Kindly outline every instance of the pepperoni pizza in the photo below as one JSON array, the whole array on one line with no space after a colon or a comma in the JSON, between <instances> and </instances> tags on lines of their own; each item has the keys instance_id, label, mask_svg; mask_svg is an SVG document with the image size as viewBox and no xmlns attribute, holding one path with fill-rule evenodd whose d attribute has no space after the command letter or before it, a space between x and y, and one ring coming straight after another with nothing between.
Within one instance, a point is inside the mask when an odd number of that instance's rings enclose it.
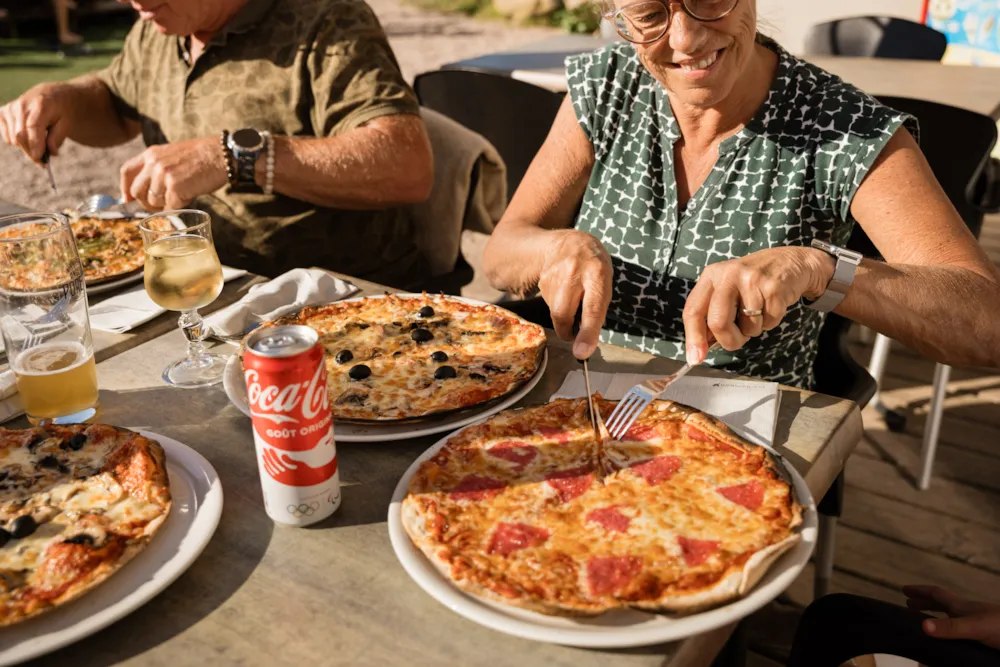
<instances>
[{"instance_id":1,"label":"pepperoni pizza","mask_svg":"<svg viewBox=\"0 0 1000 667\"><path fill-rule=\"evenodd\" d=\"M586 400L558 400L543 406L505 412L456 434L416 471L402 505L403 525L417 547L459 588L486 598L549 614L589 616L624 607L688 613L741 596L754 586L772 563L800 539L801 508L783 471L766 450L741 440L715 419L671 401L654 401L620 441L611 441L603 425L600 439L594 432L587 415ZM598 411L608 415L615 404L597 399Z\"/></svg>"}]
</instances>

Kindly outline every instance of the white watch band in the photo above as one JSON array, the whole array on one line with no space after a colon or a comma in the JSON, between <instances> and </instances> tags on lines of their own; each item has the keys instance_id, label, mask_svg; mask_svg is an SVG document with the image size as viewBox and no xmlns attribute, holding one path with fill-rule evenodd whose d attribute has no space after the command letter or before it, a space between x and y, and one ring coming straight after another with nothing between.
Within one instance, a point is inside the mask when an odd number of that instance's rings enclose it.
<instances>
[{"instance_id":1,"label":"white watch band","mask_svg":"<svg viewBox=\"0 0 1000 667\"><path fill-rule=\"evenodd\" d=\"M806 303L807 307L822 312L831 312L842 302L853 282L857 269L863 258L861 254L850 250L844 249L822 241L815 239L811 242L811 246L828 253L836 259L836 264L833 276L825 292L815 301Z\"/></svg>"}]
</instances>

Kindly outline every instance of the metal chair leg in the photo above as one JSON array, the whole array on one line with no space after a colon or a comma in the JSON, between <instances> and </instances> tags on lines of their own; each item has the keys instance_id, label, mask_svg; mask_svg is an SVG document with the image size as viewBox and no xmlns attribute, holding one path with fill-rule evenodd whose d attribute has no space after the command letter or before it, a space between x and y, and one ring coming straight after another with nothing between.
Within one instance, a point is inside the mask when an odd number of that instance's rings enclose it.
<instances>
[{"instance_id":1,"label":"metal chair leg","mask_svg":"<svg viewBox=\"0 0 1000 667\"><path fill-rule=\"evenodd\" d=\"M920 490L926 490L929 486L931 480L934 461L936 454L948 383L950 377L951 367L943 364L936 364L935 369L932 396L927 420L924 431L921 458L921 469L918 484Z\"/></svg>"},{"instance_id":2,"label":"metal chair leg","mask_svg":"<svg viewBox=\"0 0 1000 667\"><path fill-rule=\"evenodd\" d=\"M835 534L838 517L834 516L819 515L816 566L814 580L814 599L818 599L826 595L829 591L830 582L832 578L835 548Z\"/></svg>"},{"instance_id":3,"label":"metal chair leg","mask_svg":"<svg viewBox=\"0 0 1000 667\"><path fill-rule=\"evenodd\" d=\"M886 363L890 353L891 343L891 339L882 334L877 334L874 343L868 368L869 374L874 378L879 389L870 401L874 404L879 402L879 392L881 388L881 383Z\"/></svg>"}]
</instances>

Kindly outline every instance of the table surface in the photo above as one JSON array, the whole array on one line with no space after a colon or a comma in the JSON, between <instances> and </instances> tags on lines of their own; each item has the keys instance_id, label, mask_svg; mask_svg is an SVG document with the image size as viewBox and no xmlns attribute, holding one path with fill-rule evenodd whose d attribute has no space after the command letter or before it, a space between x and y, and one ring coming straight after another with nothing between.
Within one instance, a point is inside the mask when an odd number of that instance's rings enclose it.
<instances>
[{"instance_id":1,"label":"table surface","mask_svg":"<svg viewBox=\"0 0 1000 667\"><path fill-rule=\"evenodd\" d=\"M799 56L871 94L923 99L965 108L1000 120L1000 68L951 65L930 61L824 56ZM596 49L616 41L583 35L562 35L539 42L526 44L509 51L494 53L449 64L444 67L468 67L509 74L515 78L555 90L566 90L564 59L568 56Z\"/></svg>"},{"instance_id":2,"label":"table surface","mask_svg":"<svg viewBox=\"0 0 1000 667\"><path fill-rule=\"evenodd\" d=\"M203 454L219 472L225 494L224 513L213 539L193 566L164 592L110 628L31 663L37 665L152 665L205 664L210 658L225 664L463 665L497 667L541 664L571 667L618 665L708 667L731 631L729 627L675 644L611 651L577 649L519 639L486 629L457 615L425 594L405 573L391 549L386 526L387 509L396 484L413 460L436 440L438 436L401 442L338 445L344 503L334 516L306 530L276 526L264 512L249 419L230 403L220 387L189 390L172 389L160 383L161 366L184 349L181 332L173 331L112 355L97 364L105 422L146 429L181 441ZM775 445L804 476L817 499L826 490L861 437L861 417L854 403L793 389L783 389ZM591 367L596 371L671 372L678 363L622 348L602 346ZM550 363L544 378L525 400L526 404L545 402L577 365L567 344L550 336ZM354 280L366 295L386 291L380 286ZM7 426L25 426L21 420Z\"/></svg>"}]
</instances>

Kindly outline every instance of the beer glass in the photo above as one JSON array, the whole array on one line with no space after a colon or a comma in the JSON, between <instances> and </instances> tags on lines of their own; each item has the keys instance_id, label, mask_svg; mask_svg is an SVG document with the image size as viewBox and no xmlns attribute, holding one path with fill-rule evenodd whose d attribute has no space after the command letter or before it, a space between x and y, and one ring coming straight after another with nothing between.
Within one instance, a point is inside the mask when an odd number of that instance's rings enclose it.
<instances>
[{"instance_id":1,"label":"beer glass","mask_svg":"<svg viewBox=\"0 0 1000 667\"><path fill-rule=\"evenodd\" d=\"M67 218L61 215L39 214L23 214L0 218L0 323L9 363L15 374L18 391L27 417L32 424L64 424L85 422L95 417L99 410L98 388L83 269L73 233Z\"/></svg>"},{"instance_id":2,"label":"beer glass","mask_svg":"<svg viewBox=\"0 0 1000 667\"><path fill-rule=\"evenodd\" d=\"M164 211L144 219L140 225L145 251L144 280L146 290L151 299L161 307L180 312L179 325L188 341L188 356L171 364L163 371L163 380L170 385L187 388L213 385L221 381L227 357L208 353L202 342L207 334L203 321L197 310L215 301L223 287L222 268L213 244L210 217L206 212L192 210Z\"/></svg>"}]
</instances>

